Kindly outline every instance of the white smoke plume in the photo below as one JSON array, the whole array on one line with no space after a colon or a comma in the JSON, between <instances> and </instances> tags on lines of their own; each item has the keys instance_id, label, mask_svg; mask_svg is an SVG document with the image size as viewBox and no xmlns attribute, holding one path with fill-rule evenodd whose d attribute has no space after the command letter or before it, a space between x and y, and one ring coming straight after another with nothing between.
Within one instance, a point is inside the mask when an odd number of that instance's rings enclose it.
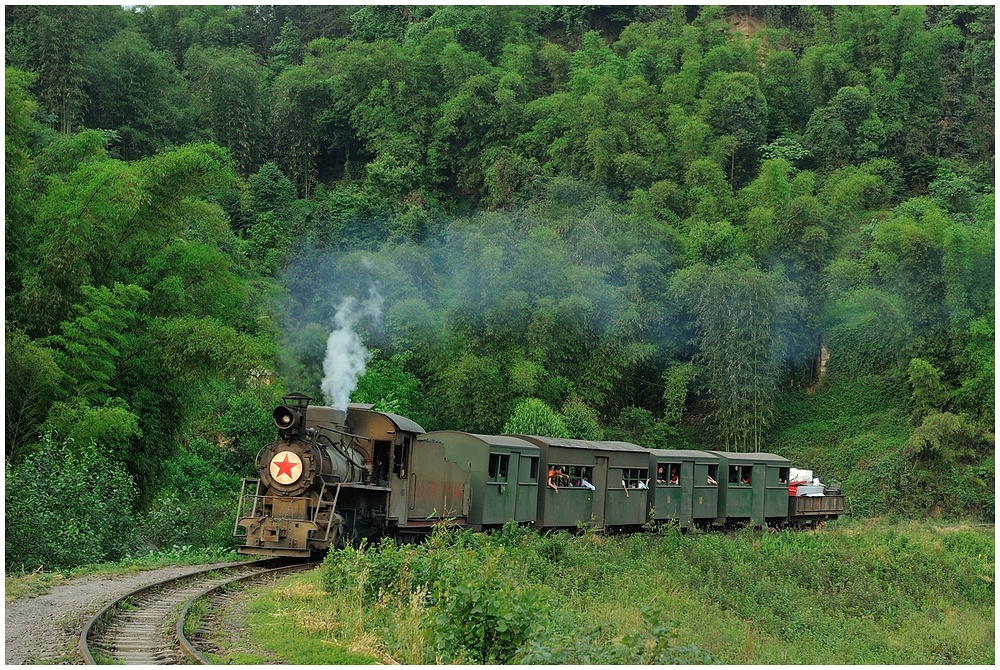
<instances>
[{"instance_id":1,"label":"white smoke plume","mask_svg":"<svg viewBox=\"0 0 1000 670\"><path fill-rule=\"evenodd\" d=\"M326 404L346 411L350 396L372 355L364 345L355 330L355 325L362 319L367 318L379 325L382 315L382 307L383 299L374 288L370 288L368 300L361 302L352 297L343 298L334 317L334 328L328 337L326 354L324 362L324 376L321 386Z\"/></svg>"}]
</instances>

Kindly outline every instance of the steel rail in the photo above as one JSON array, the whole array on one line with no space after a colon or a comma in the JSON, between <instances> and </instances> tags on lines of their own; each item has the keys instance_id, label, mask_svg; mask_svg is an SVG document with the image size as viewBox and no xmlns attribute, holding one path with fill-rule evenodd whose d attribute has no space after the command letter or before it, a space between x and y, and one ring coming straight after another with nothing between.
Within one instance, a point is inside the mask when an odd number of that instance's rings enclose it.
<instances>
[{"instance_id":1,"label":"steel rail","mask_svg":"<svg viewBox=\"0 0 1000 670\"><path fill-rule=\"evenodd\" d=\"M292 572L308 569L319 564L314 562L280 567L253 573L248 575L242 575L234 577L222 583L210 586L189 599L179 614L176 625L176 636L181 651L189 658L203 665L210 665L214 664L211 660L204 656L188 638L184 632L185 621L190 608L199 600L221 590L234 583L259 579L283 572Z\"/></svg>"},{"instance_id":2,"label":"steel rail","mask_svg":"<svg viewBox=\"0 0 1000 670\"><path fill-rule=\"evenodd\" d=\"M215 565L211 567L163 580L139 587L109 602L87 621L82 630L78 644L78 648L85 664L94 665L98 664L90 649L89 639L92 633L100 631L114 616L114 610L121 609L121 605L128 600L147 593L199 577L209 573L246 567L263 562L258 560Z\"/></svg>"}]
</instances>

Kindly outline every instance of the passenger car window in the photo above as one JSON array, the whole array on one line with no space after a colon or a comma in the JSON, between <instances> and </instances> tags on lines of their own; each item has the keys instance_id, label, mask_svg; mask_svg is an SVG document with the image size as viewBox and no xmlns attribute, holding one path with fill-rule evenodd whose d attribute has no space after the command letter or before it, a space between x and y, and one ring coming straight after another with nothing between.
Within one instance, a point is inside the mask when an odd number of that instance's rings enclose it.
<instances>
[{"instance_id":1,"label":"passenger car window","mask_svg":"<svg viewBox=\"0 0 1000 670\"><path fill-rule=\"evenodd\" d=\"M509 465L509 454L491 454L490 457L488 475L490 481L506 482Z\"/></svg>"}]
</instances>

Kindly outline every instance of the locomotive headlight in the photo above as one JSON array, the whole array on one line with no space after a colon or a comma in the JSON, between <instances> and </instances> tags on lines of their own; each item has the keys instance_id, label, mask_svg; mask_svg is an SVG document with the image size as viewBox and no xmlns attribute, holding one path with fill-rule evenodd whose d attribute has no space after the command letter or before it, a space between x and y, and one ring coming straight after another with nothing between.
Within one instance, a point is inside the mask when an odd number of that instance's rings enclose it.
<instances>
[{"instance_id":1,"label":"locomotive headlight","mask_svg":"<svg viewBox=\"0 0 1000 670\"><path fill-rule=\"evenodd\" d=\"M269 465L269 472L273 481L279 484L287 485L296 482L302 475L303 470L301 457L292 451L281 451L273 457Z\"/></svg>"},{"instance_id":2,"label":"locomotive headlight","mask_svg":"<svg viewBox=\"0 0 1000 670\"><path fill-rule=\"evenodd\" d=\"M289 407L279 406L273 411L273 419L276 426L279 430L287 430L293 427L296 422L296 412Z\"/></svg>"}]
</instances>

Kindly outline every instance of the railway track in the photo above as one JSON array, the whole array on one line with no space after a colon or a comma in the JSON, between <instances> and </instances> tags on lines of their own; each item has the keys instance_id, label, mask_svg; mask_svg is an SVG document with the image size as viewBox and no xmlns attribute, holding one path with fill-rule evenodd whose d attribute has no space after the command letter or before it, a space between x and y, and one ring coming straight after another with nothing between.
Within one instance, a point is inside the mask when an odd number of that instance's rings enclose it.
<instances>
[{"instance_id":1,"label":"railway track","mask_svg":"<svg viewBox=\"0 0 1000 670\"><path fill-rule=\"evenodd\" d=\"M206 664L212 663L197 647L197 630L191 634L194 642L185 634L185 622L193 604L203 598L209 598L209 610L220 607L225 602L224 589L230 585L278 576L316 565L298 562L290 564L273 561L255 561L221 568L212 568L155 583L130 592L106 606L87 622L80 636L79 649L86 664L129 664L152 665L192 662ZM202 621L212 621L209 614Z\"/></svg>"}]
</instances>

